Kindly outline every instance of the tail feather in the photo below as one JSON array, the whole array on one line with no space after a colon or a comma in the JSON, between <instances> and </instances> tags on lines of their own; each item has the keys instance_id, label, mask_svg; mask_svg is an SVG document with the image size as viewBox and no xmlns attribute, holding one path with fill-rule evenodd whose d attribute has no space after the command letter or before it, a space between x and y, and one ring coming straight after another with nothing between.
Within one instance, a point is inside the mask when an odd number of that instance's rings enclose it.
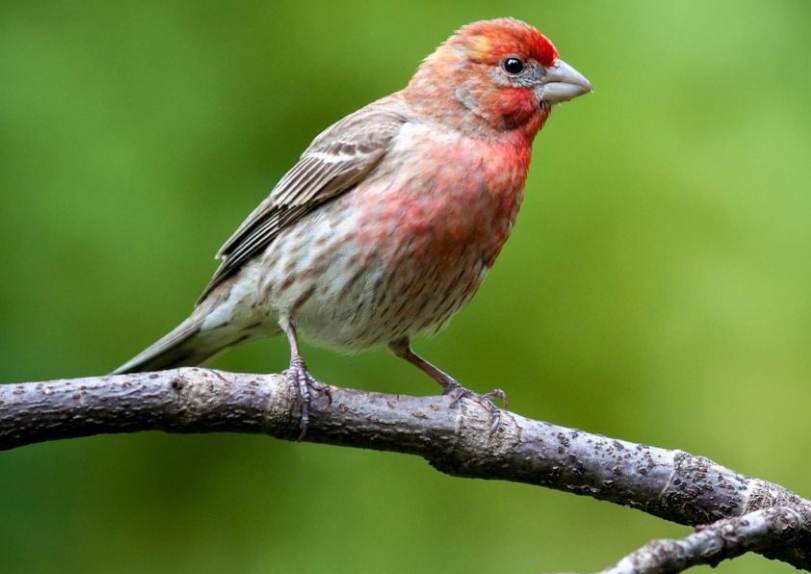
<instances>
[{"instance_id":1,"label":"tail feather","mask_svg":"<svg viewBox=\"0 0 811 574\"><path fill-rule=\"evenodd\" d=\"M115 370L112 374L120 374L162 370L183 366L189 366L198 365L214 355L222 349L222 345L205 344L200 334L202 321L192 316L169 333L129 361Z\"/></svg>"},{"instance_id":2,"label":"tail feather","mask_svg":"<svg viewBox=\"0 0 811 574\"><path fill-rule=\"evenodd\" d=\"M197 366L212 358L224 350L240 342L274 334L272 330L262 329L260 323L245 325L243 320L234 320L230 313L231 307L220 308L227 299L230 289L220 288L218 292L210 294L205 300L198 305L190 316L173 330L129 361L118 368L111 374L122 374L163 370L185 366Z\"/></svg>"}]
</instances>

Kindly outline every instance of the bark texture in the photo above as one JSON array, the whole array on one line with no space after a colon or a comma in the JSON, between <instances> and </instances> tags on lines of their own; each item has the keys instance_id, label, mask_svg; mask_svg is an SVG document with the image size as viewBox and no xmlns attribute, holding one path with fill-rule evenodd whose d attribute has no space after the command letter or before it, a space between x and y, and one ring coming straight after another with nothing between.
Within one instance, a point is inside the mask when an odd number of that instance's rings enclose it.
<instances>
[{"instance_id":1,"label":"bark texture","mask_svg":"<svg viewBox=\"0 0 811 574\"><path fill-rule=\"evenodd\" d=\"M490 433L491 415L477 402L464 399L453 405L447 396L420 397L378 394L329 386L329 392L313 398L307 441L421 455L440 471L459 477L509 480L553 488L629 506L684 525L705 525L743 517L734 523L747 542L736 547L752 550L811 572L811 502L775 484L742 475L702 457L601 436L530 419L505 411L497 432ZM261 375L229 373L199 368L185 368L162 372L0 385L0 449L10 449L39 442L99 434L158 430L175 433L232 432L263 434L292 441L299 437L299 414L295 392L282 374ZM681 552L713 537L700 532L670 546L660 541L646 556L665 553L685 568L700 562L676 559ZM635 553L608 572L675 572L681 569L628 569L627 563L653 564ZM715 525L717 532L729 532L729 522ZM753 518L771 527L751 528Z\"/></svg>"}]
</instances>

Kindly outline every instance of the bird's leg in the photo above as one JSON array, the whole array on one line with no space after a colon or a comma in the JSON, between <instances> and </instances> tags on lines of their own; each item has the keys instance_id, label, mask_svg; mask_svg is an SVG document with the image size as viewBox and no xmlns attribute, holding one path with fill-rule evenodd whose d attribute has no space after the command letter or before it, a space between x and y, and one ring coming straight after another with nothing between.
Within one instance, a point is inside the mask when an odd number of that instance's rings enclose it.
<instances>
[{"instance_id":1,"label":"bird's leg","mask_svg":"<svg viewBox=\"0 0 811 574\"><path fill-rule=\"evenodd\" d=\"M409 339L403 338L389 343L389 347L395 355L404 359L421 370L437 382L443 387L443 394L453 397L451 406L455 405L463 398L469 398L477 402L489 411L492 418L491 433L495 432L499 426L501 415L500 409L494 404L493 400L498 398L507 407L507 397L503 390L498 389L482 394L467 389L450 376L415 353L411 348Z\"/></svg>"},{"instance_id":2,"label":"bird's leg","mask_svg":"<svg viewBox=\"0 0 811 574\"><path fill-rule=\"evenodd\" d=\"M288 339L291 351L290 365L287 374L289 383L298 395L299 405L301 417L300 422L301 431L298 440L302 440L307 432L310 419L310 406L313 393L326 394L331 401L331 396L329 392L329 387L318 382L309 373L305 362L300 352L295 326L292 320L284 320L283 327Z\"/></svg>"}]
</instances>

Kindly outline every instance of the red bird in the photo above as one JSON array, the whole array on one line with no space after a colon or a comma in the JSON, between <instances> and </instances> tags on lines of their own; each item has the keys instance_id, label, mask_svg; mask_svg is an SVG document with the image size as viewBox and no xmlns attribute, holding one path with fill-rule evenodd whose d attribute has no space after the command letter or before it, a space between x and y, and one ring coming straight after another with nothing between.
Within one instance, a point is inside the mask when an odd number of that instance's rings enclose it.
<instances>
[{"instance_id":1,"label":"red bird","mask_svg":"<svg viewBox=\"0 0 811 574\"><path fill-rule=\"evenodd\" d=\"M532 26L514 19L498 19L465 25L425 59L405 89L378 100L337 122L317 136L298 161L217 253L222 262L188 320L120 368L116 374L197 365L236 343L285 332L292 350L288 377L300 396L302 436L308 427L310 394L323 388L309 373L298 347L297 328L318 342L341 349L358 350L382 344L432 377L456 400L465 395L477 399L491 411L497 427L499 411L490 399L504 396L501 390L478 396L411 351L410 339L420 333L439 330L473 297L512 230L522 198L534 138L547 119L553 105L592 91L589 81L559 58L554 45Z\"/></svg>"}]
</instances>

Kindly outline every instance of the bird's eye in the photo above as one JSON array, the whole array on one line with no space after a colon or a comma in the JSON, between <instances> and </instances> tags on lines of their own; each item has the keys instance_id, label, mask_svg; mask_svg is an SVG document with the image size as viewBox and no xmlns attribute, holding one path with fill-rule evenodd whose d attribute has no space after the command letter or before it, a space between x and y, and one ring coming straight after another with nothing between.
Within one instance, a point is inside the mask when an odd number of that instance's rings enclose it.
<instances>
[{"instance_id":1,"label":"bird's eye","mask_svg":"<svg viewBox=\"0 0 811 574\"><path fill-rule=\"evenodd\" d=\"M525 66L524 62L520 59L516 57L506 57L502 62L502 68L508 73L513 75L521 73L524 70Z\"/></svg>"}]
</instances>

